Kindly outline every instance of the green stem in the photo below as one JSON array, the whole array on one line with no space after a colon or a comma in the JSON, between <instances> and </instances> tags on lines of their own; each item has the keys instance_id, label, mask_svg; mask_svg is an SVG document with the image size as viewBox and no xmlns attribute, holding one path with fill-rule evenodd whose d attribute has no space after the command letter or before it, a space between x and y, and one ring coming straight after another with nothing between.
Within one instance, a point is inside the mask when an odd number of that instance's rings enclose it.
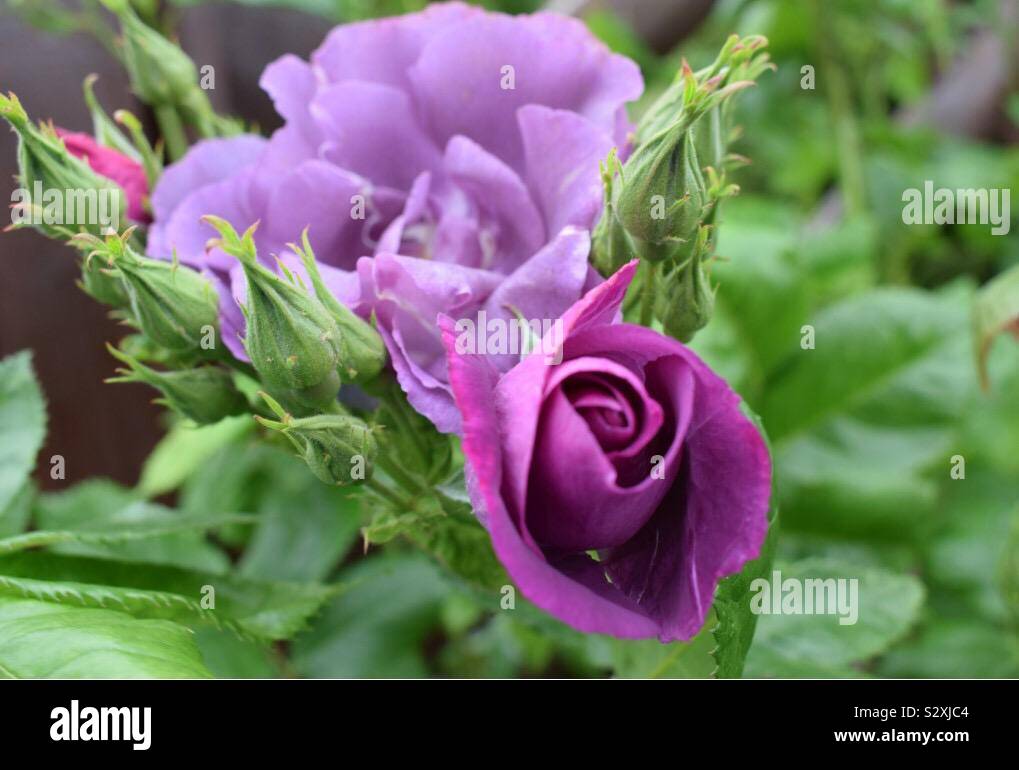
<instances>
[{"instance_id":1,"label":"green stem","mask_svg":"<svg viewBox=\"0 0 1019 770\"><path fill-rule=\"evenodd\" d=\"M650 262L643 262L644 273L641 291L640 325L647 327L651 326L653 319L653 315L654 297L656 288L655 283L655 278L657 274L657 267L656 263Z\"/></svg>"},{"instance_id":2,"label":"green stem","mask_svg":"<svg viewBox=\"0 0 1019 770\"><path fill-rule=\"evenodd\" d=\"M189 145L183 124L175 106L171 105L162 105L154 108L156 118L166 145L168 155L171 162L179 159L185 155Z\"/></svg>"},{"instance_id":3,"label":"green stem","mask_svg":"<svg viewBox=\"0 0 1019 770\"><path fill-rule=\"evenodd\" d=\"M424 466L429 466L430 459L427 447L420 442L418 435L404 411L405 403L403 395L398 386L395 382L389 382L381 397L394 421L396 429L409 438Z\"/></svg>"},{"instance_id":4,"label":"green stem","mask_svg":"<svg viewBox=\"0 0 1019 770\"><path fill-rule=\"evenodd\" d=\"M404 511L415 511L414 501L409 498L390 488L380 481L373 478L364 482L364 486L392 504L399 510Z\"/></svg>"},{"instance_id":5,"label":"green stem","mask_svg":"<svg viewBox=\"0 0 1019 770\"><path fill-rule=\"evenodd\" d=\"M425 486L397 465L380 453L376 459L376 463L398 484L406 491L412 494L420 495L426 491Z\"/></svg>"},{"instance_id":6,"label":"green stem","mask_svg":"<svg viewBox=\"0 0 1019 770\"><path fill-rule=\"evenodd\" d=\"M847 72L837 51L837 37L831 27L833 11L826 6L821 9L818 0L814 0L811 6L815 32L816 49L827 76L827 90L830 111L837 143L839 170L839 186L845 202L846 211L849 216L859 215L866 212L866 191L862 149Z\"/></svg>"}]
</instances>

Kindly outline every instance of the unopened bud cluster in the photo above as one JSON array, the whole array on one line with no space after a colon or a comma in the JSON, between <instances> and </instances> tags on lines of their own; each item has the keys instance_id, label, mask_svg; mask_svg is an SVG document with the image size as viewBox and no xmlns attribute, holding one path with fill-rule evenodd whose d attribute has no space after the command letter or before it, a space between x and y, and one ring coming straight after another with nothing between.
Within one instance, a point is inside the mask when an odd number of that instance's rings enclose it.
<instances>
[{"instance_id":1,"label":"unopened bud cluster","mask_svg":"<svg viewBox=\"0 0 1019 770\"><path fill-rule=\"evenodd\" d=\"M605 191L605 208L594 233L593 264L607 276L633 258L638 258L660 271L659 279L645 284L641 291L655 291L654 312L666 332L686 342L710 320L715 297L705 270L714 248L713 230L719 201L739 191L725 180L725 170L739 159L725 154L725 112L729 97L747 87L771 64L763 50L767 40L758 36L741 39L735 35L729 38L713 65L695 73L685 62L675 81L650 108L637 126L635 150L625 164L619 163L614 150L602 168Z\"/></svg>"}]
</instances>

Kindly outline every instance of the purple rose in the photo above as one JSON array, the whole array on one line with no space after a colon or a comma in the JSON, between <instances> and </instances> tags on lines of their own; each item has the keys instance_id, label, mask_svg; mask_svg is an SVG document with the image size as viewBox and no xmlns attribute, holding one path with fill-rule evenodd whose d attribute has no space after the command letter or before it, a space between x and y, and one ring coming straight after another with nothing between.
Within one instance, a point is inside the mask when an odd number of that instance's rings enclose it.
<instances>
[{"instance_id":1,"label":"purple rose","mask_svg":"<svg viewBox=\"0 0 1019 770\"><path fill-rule=\"evenodd\" d=\"M623 104L638 97L644 87L636 64L609 52L579 21L553 14L512 17L453 3L431 6L422 13L337 27L307 62L288 54L268 67L261 81L286 123L268 140L248 136L200 143L164 174L152 197L155 220L148 245L151 256L169 257L175 248L183 262L206 270L221 288L224 335L240 355L236 337L245 323L232 297L242 296L243 278L233 259L204 247L212 232L198 220L203 213L224 217L239 230L258 220L257 246L267 266L274 252L292 266L286 247L306 228L327 282L340 299L367 317L374 310L398 377L412 404L444 431L456 431L460 423L448 382L444 352L435 320L439 312L462 319L485 309L488 317L556 318L598 280L588 266L589 232L599 214L602 197L599 163L614 146L625 150L629 128Z\"/></svg>"},{"instance_id":2,"label":"purple rose","mask_svg":"<svg viewBox=\"0 0 1019 770\"><path fill-rule=\"evenodd\" d=\"M562 362L551 366L541 351L528 356L502 377L483 356L458 354L453 320L442 319L453 392L463 417L463 441L472 500L490 534L495 551L522 592L537 605L580 630L630 638L657 637L663 642L690 639L702 627L718 582L758 555L766 534L771 482L770 456L761 435L741 411L738 396L682 343L644 327L614 322L636 265L632 262L573 305L563 317Z\"/></svg>"}]
</instances>

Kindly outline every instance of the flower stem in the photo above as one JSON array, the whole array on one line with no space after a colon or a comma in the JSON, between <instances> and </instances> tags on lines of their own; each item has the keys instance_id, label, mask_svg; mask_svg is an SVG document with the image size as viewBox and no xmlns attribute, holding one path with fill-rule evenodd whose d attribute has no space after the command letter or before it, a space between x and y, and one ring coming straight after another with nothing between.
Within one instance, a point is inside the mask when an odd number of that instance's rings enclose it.
<instances>
[{"instance_id":1,"label":"flower stem","mask_svg":"<svg viewBox=\"0 0 1019 770\"><path fill-rule=\"evenodd\" d=\"M165 141L168 155L171 162L179 159L185 155L189 145L183 124L177 111L173 105L164 105L155 107L155 114L162 135Z\"/></svg>"},{"instance_id":2,"label":"flower stem","mask_svg":"<svg viewBox=\"0 0 1019 770\"><path fill-rule=\"evenodd\" d=\"M811 5L817 52L827 74L829 109L837 143L839 188L844 198L847 214L853 216L866 213L866 185L863 154L857 121L853 105L849 76L837 46L838 38L833 27L836 22L827 8L822 9L818 0L814 0Z\"/></svg>"},{"instance_id":3,"label":"flower stem","mask_svg":"<svg viewBox=\"0 0 1019 770\"><path fill-rule=\"evenodd\" d=\"M385 457L384 453L380 453L375 462L404 490L412 494L420 494L425 492L425 486L396 464Z\"/></svg>"},{"instance_id":4,"label":"flower stem","mask_svg":"<svg viewBox=\"0 0 1019 770\"><path fill-rule=\"evenodd\" d=\"M413 501L408 497L392 489L380 481L373 478L365 481L364 486L369 489L401 511L414 511L415 507Z\"/></svg>"},{"instance_id":5,"label":"flower stem","mask_svg":"<svg viewBox=\"0 0 1019 770\"><path fill-rule=\"evenodd\" d=\"M650 328L653 318L653 308L655 288L655 279L657 272L657 264L650 262L645 262L641 265L644 269L644 275L641 290L640 325Z\"/></svg>"}]
</instances>

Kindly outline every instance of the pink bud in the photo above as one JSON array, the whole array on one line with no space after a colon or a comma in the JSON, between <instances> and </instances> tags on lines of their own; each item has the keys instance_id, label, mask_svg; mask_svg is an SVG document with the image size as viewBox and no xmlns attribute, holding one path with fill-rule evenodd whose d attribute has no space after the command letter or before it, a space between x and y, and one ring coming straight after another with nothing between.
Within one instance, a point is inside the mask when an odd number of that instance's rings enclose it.
<instances>
[{"instance_id":1,"label":"pink bud","mask_svg":"<svg viewBox=\"0 0 1019 770\"><path fill-rule=\"evenodd\" d=\"M58 127L55 132L61 138L70 154L87 162L94 172L115 182L124 190L127 197L127 213L131 220L142 223L147 223L152 220L142 204L149 194L145 172L141 164L121 153L100 144L88 134L67 131Z\"/></svg>"}]
</instances>

